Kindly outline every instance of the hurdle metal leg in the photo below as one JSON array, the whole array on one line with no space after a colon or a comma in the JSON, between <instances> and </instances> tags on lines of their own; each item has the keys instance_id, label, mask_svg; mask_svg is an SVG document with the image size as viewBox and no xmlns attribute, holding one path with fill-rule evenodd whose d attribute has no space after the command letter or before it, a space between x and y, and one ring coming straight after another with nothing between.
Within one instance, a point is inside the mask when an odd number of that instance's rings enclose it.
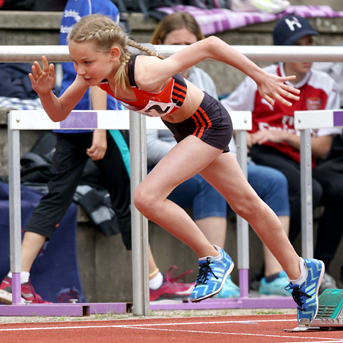
<instances>
[{"instance_id":1,"label":"hurdle metal leg","mask_svg":"<svg viewBox=\"0 0 343 343\"><path fill-rule=\"evenodd\" d=\"M313 258L313 212L312 189L312 161L311 142L311 138L310 129L301 130L301 144L300 148L301 160L301 221L302 227L301 231L302 247L302 254L303 258Z\"/></svg>"},{"instance_id":2,"label":"hurdle metal leg","mask_svg":"<svg viewBox=\"0 0 343 343\"><path fill-rule=\"evenodd\" d=\"M140 114L130 111L130 145L131 157L130 161L131 177L131 187L132 243L132 254L133 292L133 314L138 316L148 316L150 312L149 269L148 252L148 221L135 207L133 203L133 196L136 188L145 177L147 173L146 133L146 118Z\"/></svg>"},{"instance_id":3,"label":"hurdle metal leg","mask_svg":"<svg viewBox=\"0 0 343 343\"><path fill-rule=\"evenodd\" d=\"M12 304L19 304L21 301L21 286L20 282L21 264L21 203L20 180L20 130L13 130L9 124L8 129L8 139L9 143L8 147L9 155L9 205L10 227L12 228L10 231L10 264L12 275Z\"/></svg>"},{"instance_id":4,"label":"hurdle metal leg","mask_svg":"<svg viewBox=\"0 0 343 343\"><path fill-rule=\"evenodd\" d=\"M239 273L239 277L240 297L249 297L249 223L239 216L237 216L237 257ZM247 177L247 142L246 138L247 136L246 131L240 131L239 129L236 133L237 159L239 164L246 179Z\"/></svg>"}]
</instances>

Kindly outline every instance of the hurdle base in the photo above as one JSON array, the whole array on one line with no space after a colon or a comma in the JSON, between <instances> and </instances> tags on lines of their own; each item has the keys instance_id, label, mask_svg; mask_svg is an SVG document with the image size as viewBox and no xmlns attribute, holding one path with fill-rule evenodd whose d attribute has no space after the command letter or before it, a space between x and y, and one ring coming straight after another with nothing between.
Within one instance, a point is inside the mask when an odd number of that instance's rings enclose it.
<instances>
[{"instance_id":1,"label":"hurdle base","mask_svg":"<svg viewBox=\"0 0 343 343\"><path fill-rule=\"evenodd\" d=\"M150 302L150 310L200 310L223 309L294 309L297 307L292 297L281 297L283 296L273 297L253 297L249 298L247 297L223 299L208 299L200 302L194 303L188 301L183 301L171 303L155 302Z\"/></svg>"},{"instance_id":2,"label":"hurdle base","mask_svg":"<svg viewBox=\"0 0 343 343\"><path fill-rule=\"evenodd\" d=\"M327 289L318 297L318 312L316 316L309 325L305 325L299 326L293 329L284 329L284 331L289 332L295 332L311 330L316 330L343 329L343 289Z\"/></svg>"},{"instance_id":3,"label":"hurdle base","mask_svg":"<svg viewBox=\"0 0 343 343\"><path fill-rule=\"evenodd\" d=\"M0 305L0 316L77 316L75 317L89 316L92 314L122 314L131 312L132 303L77 303L73 304L61 303L55 303L51 304L36 304L24 305L20 304L12 305Z\"/></svg>"}]
</instances>

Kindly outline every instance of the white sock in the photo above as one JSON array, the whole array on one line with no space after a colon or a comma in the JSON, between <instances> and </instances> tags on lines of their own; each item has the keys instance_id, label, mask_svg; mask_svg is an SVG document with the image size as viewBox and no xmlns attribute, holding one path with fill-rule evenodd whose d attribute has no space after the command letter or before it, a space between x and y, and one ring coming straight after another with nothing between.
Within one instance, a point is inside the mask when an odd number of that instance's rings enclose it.
<instances>
[{"instance_id":1,"label":"white sock","mask_svg":"<svg viewBox=\"0 0 343 343\"><path fill-rule=\"evenodd\" d=\"M21 274L21 284L23 284L29 282L30 274L30 272L28 272L22 271Z\"/></svg>"},{"instance_id":2,"label":"white sock","mask_svg":"<svg viewBox=\"0 0 343 343\"><path fill-rule=\"evenodd\" d=\"M222 258L222 256L220 252L219 255L215 256L208 256L199 258L199 261L203 261L207 260L207 257L210 257L211 260L218 260ZM213 245L216 250L220 251L219 248L215 245Z\"/></svg>"},{"instance_id":3,"label":"white sock","mask_svg":"<svg viewBox=\"0 0 343 343\"><path fill-rule=\"evenodd\" d=\"M149 288L153 290L155 290L161 287L163 283L163 276L161 272L159 272L150 280L149 281Z\"/></svg>"},{"instance_id":4,"label":"white sock","mask_svg":"<svg viewBox=\"0 0 343 343\"><path fill-rule=\"evenodd\" d=\"M307 269L304 261L303 258L300 258L300 266L301 274L299 278L295 280L289 280L292 284L296 284L300 285L307 279L308 273L308 269Z\"/></svg>"},{"instance_id":5,"label":"white sock","mask_svg":"<svg viewBox=\"0 0 343 343\"><path fill-rule=\"evenodd\" d=\"M21 284L26 283L29 281L30 273L28 272L21 272L20 278L21 280ZM7 277L12 278L12 274L10 271L7 275Z\"/></svg>"}]
</instances>

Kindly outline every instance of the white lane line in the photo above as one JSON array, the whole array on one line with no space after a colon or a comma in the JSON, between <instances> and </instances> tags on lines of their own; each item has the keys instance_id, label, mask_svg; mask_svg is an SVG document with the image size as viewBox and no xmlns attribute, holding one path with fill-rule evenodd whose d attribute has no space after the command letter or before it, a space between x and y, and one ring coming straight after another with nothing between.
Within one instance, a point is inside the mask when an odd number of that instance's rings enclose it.
<instances>
[{"instance_id":1,"label":"white lane line","mask_svg":"<svg viewBox=\"0 0 343 343\"><path fill-rule=\"evenodd\" d=\"M152 328L136 327L131 326L126 328L135 329L145 330L162 331L174 332L191 333L202 333L224 335L229 335L248 336L271 337L284 338L288 338L291 336L287 335L272 335L264 334L248 333L244 333L222 332L211 331L191 330L184 330L170 329L156 328ZM343 342L343 340L338 338L333 338L313 337L311 336L312 341L311 342L307 342L301 341L298 343L314 343L313 339L314 340L319 340L318 342L316 341L316 343L325 342L323 343L338 342ZM308 339L308 337L294 336L292 334L292 338L304 339ZM288 343L296 343L292 341ZM287 342L282 342L285 343Z\"/></svg>"},{"instance_id":2,"label":"white lane line","mask_svg":"<svg viewBox=\"0 0 343 343\"><path fill-rule=\"evenodd\" d=\"M160 326L195 325L228 324L253 324L257 322L285 322L296 321L294 320L271 320L245 321L224 321L202 322L158 323L135 324L113 325L99 325L77 326L66 326L44 327L28 327L18 328L0 329L0 332L21 331L55 330L78 329L91 329L114 328L118 328L136 330L165 331L172 332L191 333L227 335L268 337L279 338L290 338L290 335L273 335L250 333L221 332L216 331L188 330L163 328ZM311 342L303 341L299 341L299 343L313 343L315 339L317 343L328 343L343 342L343 339L317 337L311 336ZM309 338L305 337L292 335L292 338L300 339L300 340ZM288 343L295 343L294 340Z\"/></svg>"},{"instance_id":3,"label":"white lane line","mask_svg":"<svg viewBox=\"0 0 343 343\"><path fill-rule=\"evenodd\" d=\"M105 327L103 328L128 327L126 328L133 327L141 327L160 326L164 326L187 325L202 325L225 324L255 324L261 322L295 322L297 319L279 319L277 320L262 320L252 321L254 320L248 321L217 321L187 322L160 323L154 323L132 324L110 325L100 325L102 324L96 325L80 326L70 326L72 327L67 326L63 327L59 326L53 327L54 326L46 327L28 327L8 329L1 329L0 325L0 331L9 331L32 330L46 330L61 329L59 328L65 329L69 329L92 328L98 328ZM16 325L14 324L4 324L7 325ZM42 323L43 325L49 323ZM72 325L73 323L69 324Z\"/></svg>"}]
</instances>

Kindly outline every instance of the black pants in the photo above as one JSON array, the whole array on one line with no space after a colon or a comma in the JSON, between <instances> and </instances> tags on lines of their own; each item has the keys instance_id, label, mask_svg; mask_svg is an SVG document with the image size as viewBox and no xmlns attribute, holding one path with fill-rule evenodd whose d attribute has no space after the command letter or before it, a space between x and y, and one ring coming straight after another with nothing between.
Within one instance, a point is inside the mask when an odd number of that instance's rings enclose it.
<instances>
[{"instance_id":1,"label":"black pants","mask_svg":"<svg viewBox=\"0 0 343 343\"><path fill-rule=\"evenodd\" d=\"M54 175L53 179L48 183L49 192L41 200L39 204L35 209L24 231L35 232L48 238L49 239L62 219L73 200L74 193L79 182L86 163L89 157L85 151L91 146L93 134L91 131L86 133L68 134L57 134L56 150L53 156L52 164L52 168ZM116 214L123 241L128 251L131 250L131 238L130 179L126 169L119 149L111 134L107 131L107 150L103 159L95 162L99 169L103 187L107 189L111 198L112 207Z\"/></svg>"},{"instance_id":2,"label":"black pants","mask_svg":"<svg viewBox=\"0 0 343 343\"><path fill-rule=\"evenodd\" d=\"M337 249L343 234L343 175L332 171L324 170L319 170L313 167L312 172L313 200L313 207L320 206L325 206L324 214L320 220L314 253L314 257L323 261L328 269ZM275 168L283 173L286 177L288 181L288 185L290 206L290 240L292 243L301 231L301 194L300 171L300 164L291 159L284 154L273 148L265 146L254 145L250 150L250 155L255 163Z\"/></svg>"}]
</instances>

